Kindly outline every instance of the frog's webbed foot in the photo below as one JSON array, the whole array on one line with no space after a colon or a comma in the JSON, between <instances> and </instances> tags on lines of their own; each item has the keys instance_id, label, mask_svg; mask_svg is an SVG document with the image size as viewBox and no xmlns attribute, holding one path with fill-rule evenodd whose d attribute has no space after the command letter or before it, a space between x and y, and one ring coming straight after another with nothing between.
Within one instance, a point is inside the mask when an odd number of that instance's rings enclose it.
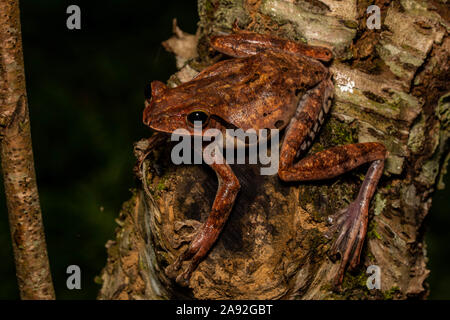
<instances>
[{"instance_id":1,"label":"frog's webbed foot","mask_svg":"<svg viewBox=\"0 0 450 320\"><path fill-rule=\"evenodd\" d=\"M330 249L329 256L332 261L340 260L339 269L334 282L335 287L339 287L342 282L346 268L353 269L359 264L360 256L364 242L367 229L368 219L368 214L367 209L362 207L360 202L357 199L346 208L329 217L329 221L332 225L329 231L326 235L329 239L337 234L337 235Z\"/></svg>"},{"instance_id":2,"label":"frog's webbed foot","mask_svg":"<svg viewBox=\"0 0 450 320\"><path fill-rule=\"evenodd\" d=\"M190 261L187 267L183 271L182 268L183 261L189 258L189 248L184 252L170 265L165 269L165 272L168 277L175 280L178 284L185 287L188 286L190 277L192 273L195 269L197 265Z\"/></svg>"},{"instance_id":3,"label":"frog's webbed foot","mask_svg":"<svg viewBox=\"0 0 450 320\"><path fill-rule=\"evenodd\" d=\"M169 278L174 279L177 284L181 286L186 287L189 285L189 281L193 272L197 267L202 257L196 256L198 252L194 254L190 247L182 253L174 262L165 269L166 274ZM189 260L193 254L194 256L191 260ZM185 260L187 265L183 266ZM206 250L205 254L208 252Z\"/></svg>"},{"instance_id":4,"label":"frog's webbed foot","mask_svg":"<svg viewBox=\"0 0 450 320\"><path fill-rule=\"evenodd\" d=\"M335 261L340 259L340 265L334 283L335 287L339 287L342 282L346 268L353 269L359 264L360 257L368 227L368 213L370 201L375 191L379 179L383 171L384 164L384 160L376 160L371 165L367 173L364 181L357 197L347 208L340 211L329 218L329 223L333 224L326 235L331 238L333 235L337 234L329 253L331 260Z\"/></svg>"},{"instance_id":5,"label":"frog's webbed foot","mask_svg":"<svg viewBox=\"0 0 450 320\"><path fill-rule=\"evenodd\" d=\"M175 233L179 233L185 227L193 228L198 230L186 235L176 236L170 241L173 248L177 248L181 246L184 242L189 242L188 248L176 258L176 260L165 269L166 274L170 279L175 279L177 283L183 286L187 286L191 274L197 265L193 266L193 261L188 261L188 267L182 271L183 263L184 262L192 258L197 253L198 249L198 245L195 245L195 240L202 231L201 230L202 224L195 220L188 220L184 222L179 222L175 223L174 228Z\"/></svg>"},{"instance_id":6,"label":"frog's webbed foot","mask_svg":"<svg viewBox=\"0 0 450 320\"><path fill-rule=\"evenodd\" d=\"M203 258L207 253L216 240L221 231L221 227L217 228L212 228L208 221L207 221L195 235L194 239L190 243L187 249L177 257L177 259L165 269L166 275L170 278L175 280L180 286L188 286L191 275Z\"/></svg>"}]
</instances>

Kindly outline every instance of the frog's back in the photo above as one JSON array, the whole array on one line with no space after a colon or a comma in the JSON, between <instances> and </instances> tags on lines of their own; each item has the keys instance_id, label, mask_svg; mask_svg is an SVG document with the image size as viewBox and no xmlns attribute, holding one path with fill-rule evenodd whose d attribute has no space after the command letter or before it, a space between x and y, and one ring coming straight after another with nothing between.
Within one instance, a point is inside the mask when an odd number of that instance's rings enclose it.
<instances>
[{"instance_id":1,"label":"frog's back","mask_svg":"<svg viewBox=\"0 0 450 320\"><path fill-rule=\"evenodd\" d=\"M300 98L308 89L319 82L325 69L320 63L309 58L288 55L269 51L245 58L225 60L211 67L196 78L193 82L198 82L198 94L212 116L222 119L226 123L245 130L252 128L256 130L265 128L272 129L276 128L280 129L285 127L295 113Z\"/></svg>"}]
</instances>

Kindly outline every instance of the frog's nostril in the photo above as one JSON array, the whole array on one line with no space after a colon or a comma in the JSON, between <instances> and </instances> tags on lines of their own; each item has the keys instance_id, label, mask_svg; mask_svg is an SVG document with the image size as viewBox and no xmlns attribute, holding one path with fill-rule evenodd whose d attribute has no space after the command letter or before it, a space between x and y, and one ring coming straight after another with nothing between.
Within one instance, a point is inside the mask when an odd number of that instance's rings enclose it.
<instances>
[{"instance_id":1,"label":"frog's nostril","mask_svg":"<svg viewBox=\"0 0 450 320\"><path fill-rule=\"evenodd\" d=\"M282 127L284 125L284 121L282 120L277 120L275 123L275 127L278 129Z\"/></svg>"}]
</instances>

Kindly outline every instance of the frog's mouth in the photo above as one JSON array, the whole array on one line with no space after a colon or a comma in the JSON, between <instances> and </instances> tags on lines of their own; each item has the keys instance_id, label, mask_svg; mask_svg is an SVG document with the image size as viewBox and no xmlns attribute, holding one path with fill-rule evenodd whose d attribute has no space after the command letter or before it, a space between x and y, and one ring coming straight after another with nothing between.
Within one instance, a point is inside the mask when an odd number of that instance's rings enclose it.
<instances>
[{"instance_id":1,"label":"frog's mouth","mask_svg":"<svg viewBox=\"0 0 450 320\"><path fill-rule=\"evenodd\" d=\"M155 131L167 133L169 134L175 130L180 127L181 118L169 114L164 112L158 112L155 107L154 97L145 100L145 108L143 112L143 123L150 128Z\"/></svg>"}]
</instances>

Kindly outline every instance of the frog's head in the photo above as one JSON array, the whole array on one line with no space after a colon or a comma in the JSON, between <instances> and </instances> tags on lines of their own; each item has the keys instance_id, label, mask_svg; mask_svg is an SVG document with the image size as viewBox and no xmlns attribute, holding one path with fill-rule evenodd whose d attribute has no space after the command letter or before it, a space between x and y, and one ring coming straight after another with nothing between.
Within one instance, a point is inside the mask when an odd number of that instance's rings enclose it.
<instances>
[{"instance_id":1,"label":"frog's head","mask_svg":"<svg viewBox=\"0 0 450 320\"><path fill-rule=\"evenodd\" d=\"M174 88L169 88L163 83L159 81L153 81L151 84L151 97L147 96L145 103L145 109L143 113L143 120L144 124L157 131L171 133L178 129L186 129L192 134L197 133L194 130L194 124L201 124L202 128L206 130L210 119L209 112L206 107L202 108L202 101L192 101L192 95L188 90L184 90L180 87Z\"/></svg>"}]
</instances>

